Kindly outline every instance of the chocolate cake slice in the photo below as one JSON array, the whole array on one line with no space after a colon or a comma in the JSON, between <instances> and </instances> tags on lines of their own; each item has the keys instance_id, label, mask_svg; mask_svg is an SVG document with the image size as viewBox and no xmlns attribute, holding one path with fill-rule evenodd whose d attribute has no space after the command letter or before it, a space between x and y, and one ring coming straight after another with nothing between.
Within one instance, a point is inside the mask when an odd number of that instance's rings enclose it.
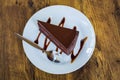
<instances>
[{"instance_id":1,"label":"chocolate cake slice","mask_svg":"<svg viewBox=\"0 0 120 80\"><path fill-rule=\"evenodd\" d=\"M79 34L79 32L75 30L61 27L57 26L53 24L51 24L41 21L38 20L38 23L40 31L48 38L59 48L65 53L68 55L69 55L74 48Z\"/></svg>"}]
</instances>

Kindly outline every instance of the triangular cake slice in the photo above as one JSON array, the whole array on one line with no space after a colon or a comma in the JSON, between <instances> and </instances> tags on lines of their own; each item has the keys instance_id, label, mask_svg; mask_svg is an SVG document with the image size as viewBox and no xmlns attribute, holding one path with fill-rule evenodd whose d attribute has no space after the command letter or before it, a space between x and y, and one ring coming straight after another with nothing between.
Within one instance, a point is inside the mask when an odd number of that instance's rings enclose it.
<instances>
[{"instance_id":1,"label":"triangular cake slice","mask_svg":"<svg viewBox=\"0 0 120 80\"><path fill-rule=\"evenodd\" d=\"M68 55L69 55L74 48L78 37L79 32L75 30L61 27L51 24L41 21L38 20L38 23L40 31L48 38L51 40L49 41L51 41L59 48L65 53Z\"/></svg>"}]
</instances>

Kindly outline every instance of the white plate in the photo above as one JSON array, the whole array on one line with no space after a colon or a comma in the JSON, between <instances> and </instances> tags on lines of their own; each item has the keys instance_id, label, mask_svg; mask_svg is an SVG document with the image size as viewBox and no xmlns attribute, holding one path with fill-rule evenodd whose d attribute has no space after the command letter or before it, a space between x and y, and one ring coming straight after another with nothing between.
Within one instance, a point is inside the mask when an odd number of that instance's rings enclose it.
<instances>
[{"instance_id":1,"label":"white plate","mask_svg":"<svg viewBox=\"0 0 120 80\"><path fill-rule=\"evenodd\" d=\"M79 35L75 48L75 53L77 52L80 46L80 40L87 36L89 36L88 37L87 41L86 41L84 46L79 55L73 63L67 62L69 63L63 64L57 64L52 62L48 60L45 54L44 54L39 50L31 46L25 42L23 40L23 47L26 54L26 55L31 62L33 64L38 68L43 71L54 74L64 74L72 72L80 68L87 63L90 58L92 55L94 50L95 44L95 35L93 27L88 19L84 14L77 10L71 7L60 5L56 5L54 6L50 6L42 9L35 13L28 21L25 27L23 32L23 36L27 38L32 41L34 41L36 38L39 32L39 29L37 24L37 20L47 21L48 18L51 17L51 23L54 24L58 25L62 18L65 17L66 21L64 26L69 28L73 28L73 26L77 26L77 30L79 31ZM45 36L42 34L39 39L39 44L42 48L43 46ZM50 43L50 47L49 45L48 50L55 50L56 47L55 46L53 43ZM70 60L70 56L68 56L63 53L63 55L68 61Z\"/></svg>"}]
</instances>

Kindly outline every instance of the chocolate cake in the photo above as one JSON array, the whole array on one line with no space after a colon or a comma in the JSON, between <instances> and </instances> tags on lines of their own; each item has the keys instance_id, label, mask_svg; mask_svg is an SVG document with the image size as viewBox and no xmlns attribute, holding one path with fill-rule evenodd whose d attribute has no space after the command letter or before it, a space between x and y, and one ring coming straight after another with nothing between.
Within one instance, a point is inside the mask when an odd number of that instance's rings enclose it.
<instances>
[{"instance_id":1,"label":"chocolate cake","mask_svg":"<svg viewBox=\"0 0 120 80\"><path fill-rule=\"evenodd\" d=\"M79 32L75 30L61 27L57 26L58 25L51 24L41 21L38 20L38 23L40 31L47 37L59 48L65 53L68 55L69 55L74 48L79 34Z\"/></svg>"}]
</instances>

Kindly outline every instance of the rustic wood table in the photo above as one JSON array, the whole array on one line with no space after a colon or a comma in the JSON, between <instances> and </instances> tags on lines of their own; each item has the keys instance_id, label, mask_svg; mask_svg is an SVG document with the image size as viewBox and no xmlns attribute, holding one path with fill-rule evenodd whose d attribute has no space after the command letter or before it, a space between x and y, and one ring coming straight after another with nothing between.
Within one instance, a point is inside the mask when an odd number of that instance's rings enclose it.
<instances>
[{"instance_id":1,"label":"rustic wood table","mask_svg":"<svg viewBox=\"0 0 120 80\"><path fill-rule=\"evenodd\" d=\"M0 0L0 80L120 80L120 0ZM54 5L67 5L75 8L79 10L85 14L90 20L94 27L96 35L96 45L94 53L92 57L86 65L80 69L74 72L68 74L62 75L55 75L46 73L40 70L33 65L27 58L24 53L21 41L15 37L14 32L18 32L18 33L22 34L25 25L28 19L37 11L47 6Z\"/></svg>"}]
</instances>

